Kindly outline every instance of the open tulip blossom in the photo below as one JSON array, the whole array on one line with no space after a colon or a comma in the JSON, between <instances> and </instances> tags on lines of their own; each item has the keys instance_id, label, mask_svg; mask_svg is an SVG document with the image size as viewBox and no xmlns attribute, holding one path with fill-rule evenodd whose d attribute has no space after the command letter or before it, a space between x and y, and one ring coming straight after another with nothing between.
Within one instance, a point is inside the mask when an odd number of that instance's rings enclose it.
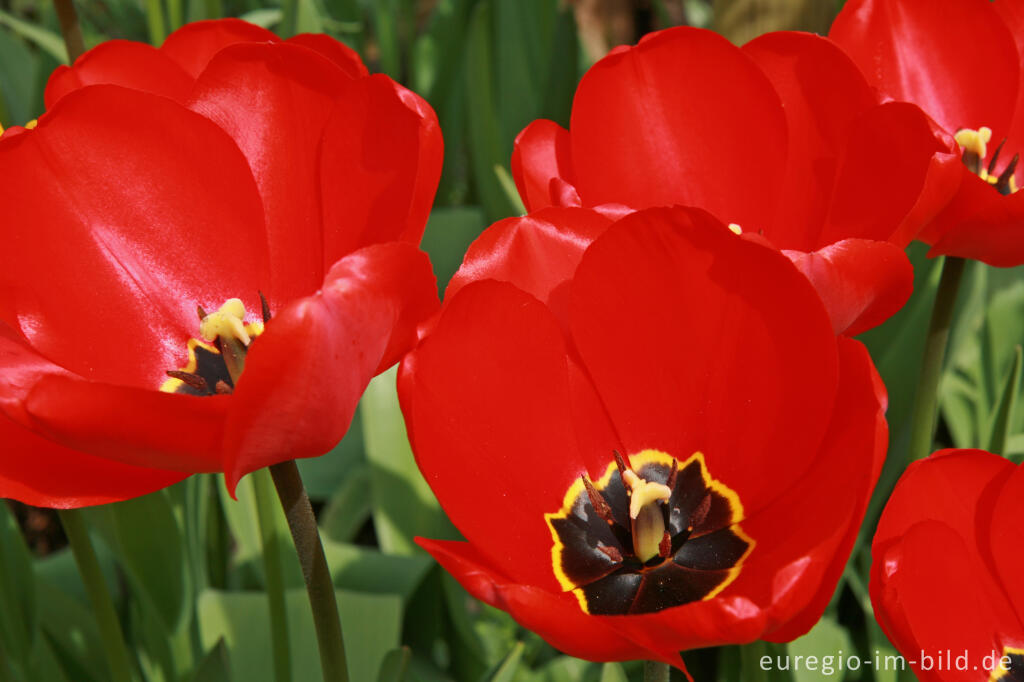
<instances>
[{"instance_id":1,"label":"open tulip blossom","mask_svg":"<svg viewBox=\"0 0 1024 682\"><path fill-rule=\"evenodd\" d=\"M884 510L872 545L871 600L881 627L913 667L919 679L926 682L1013 681L1024 679L1024 587L1020 570L1024 537L1020 522L1024 515L1024 470L1001 456L979 450L944 450L912 464L902 476Z\"/></svg>"},{"instance_id":2,"label":"open tulip blossom","mask_svg":"<svg viewBox=\"0 0 1024 682\"><path fill-rule=\"evenodd\" d=\"M831 314L836 331L852 335L881 323L903 306L912 289L912 271L902 250L947 197L937 189L923 195L927 177L940 187L958 163L952 138L938 130L917 107L903 103L882 103L848 57L828 40L808 34L781 32L766 34L739 49L712 32L682 27L646 35L636 46L615 48L584 75L576 91L569 130L547 120L535 121L519 134L511 164L525 206L531 211L548 206L588 206L611 212L674 204L701 207L738 230L759 234L786 253L814 283Z\"/></svg>"},{"instance_id":3,"label":"open tulip blossom","mask_svg":"<svg viewBox=\"0 0 1024 682\"><path fill-rule=\"evenodd\" d=\"M474 245L448 289L440 316L423 326L421 342L400 365L399 394L418 465L466 542L419 540L474 596L502 609L565 653L594 660L656 659L682 667L679 650L763 639L783 642L805 632L820 618L849 553L886 450L885 393L862 345L836 334L815 290L786 257L754 235L739 235L703 211L680 208L643 210L613 223L606 215L583 208L551 208L490 227Z\"/></svg>"},{"instance_id":4,"label":"open tulip blossom","mask_svg":"<svg viewBox=\"0 0 1024 682\"><path fill-rule=\"evenodd\" d=\"M933 246L933 253L976 259L997 266L1024 265L1024 196L1018 192L1020 186L1018 164L1024 141L1024 6L1015 0L849 0L828 34L859 65L869 82L888 98L917 104L961 146L963 162L956 175L952 200L920 236Z\"/></svg>"},{"instance_id":5,"label":"open tulip blossom","mask_svg":"<svg viewBox=\"0 0 1024 682\"><path fill-rule=\"evenodd\" d=\"M0 140L0 218L5 246L0 252L0 432L5 452L0 468L0 495L43 506L74 507L128 498L165 486L193 472L225 472L230 489L247 472L279 462L323 454L341 440L367 381L399 358L413 340L415 325L437 307L436 286L427 257L417 249L439 176L443 149L435 114L420 98L384 76L369 76L354 52L326 36L301 36L284 42L252 24L228 21L191 24L170 36L161 49L124 41L109 41L52 74L47 90L48 111L30 128L10 128Z\"/></svg>"}]
</instances>

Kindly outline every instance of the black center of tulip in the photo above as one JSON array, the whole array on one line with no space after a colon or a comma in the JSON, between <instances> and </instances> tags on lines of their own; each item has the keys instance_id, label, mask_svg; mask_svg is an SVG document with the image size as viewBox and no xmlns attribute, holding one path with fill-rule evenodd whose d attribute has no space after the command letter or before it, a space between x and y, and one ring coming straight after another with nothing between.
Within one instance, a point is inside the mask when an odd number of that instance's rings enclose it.
<instances>
[{"instance_id":1,"label":"black center of tulip","mask_svg":"<svg viewBox=\"0 0 1024 682\"><path fill-rule=\"evenodd\" d=\"M1009 667L1004 670L1001 666L1002 660L993 672L990 679L994 682L1024 682L1024 650L1008 648L1006 648L1003 653L1004 658L1009 658Z\"/></svg>"},{"instance_id":2,"label":"black center of tulip","mask_svg":"<svg viewBox=\"0 0 1024 682\"><path fill-rule=\"evenodd\" d=\"M268 302L260 292L263 323L244 324L245 311L240 299L231 299L217 311L209 315L202 307L197 307L202 340L194 338L188 341L188 360L184 368L165 371L170 378L161 387L162 391L199 396L206 396L232 393L243 370L246 356L253 339L262 332L263 326L271 317Z\"/></svg>"},{"instance_id":3,"label":"black center of tulip","mask_svg":"<svg viewBox=\"0 0 1024 682\"><path fill-rule=\"evenodd\" d=\"M744 513L737 494L708 475L702 454L696 453L683 463L665 453L648 449L629 458L629 463L617 454L604 477L594 482L583 476L569 489L560 512L545 515L554 539L553 569L564 590L573 590L584 612L596 615L643 614L710 598L719 593L738 576L742 563L756 543L738 527Z\"/></svg>"}]
</instances>

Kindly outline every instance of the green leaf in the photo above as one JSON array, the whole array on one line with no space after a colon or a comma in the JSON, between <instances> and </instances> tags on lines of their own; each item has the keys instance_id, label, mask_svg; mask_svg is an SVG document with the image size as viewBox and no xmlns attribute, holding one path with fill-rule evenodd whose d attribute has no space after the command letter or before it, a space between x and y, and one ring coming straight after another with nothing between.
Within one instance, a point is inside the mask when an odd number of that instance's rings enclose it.
<instances>
[{"instance_id":1,"label":"green leaf","mask_svg":"<svg viewBox=\"0 0 1024 682\"><path fill-rule=\"evenodd\" d=\"M70 678L78 682L99 682L110 674L91 607L86 605L84 593L74 596L74 592L81 592L83 588L68 549L60 553L67 556L73 573L71 577L78 581L77 590L70 592L62 580L44 576L38 567L53 560L37 562L38 605L41 630L57 661Z\"/></svg>"},{"instance_id":2,"label":"green leaf","mask_svg":"<svg viewBox=\"0 0 1024 682\"><path fill-rule=\"evenodd\" d=\"M347 542L352 540L370 515L372 507L370 489L370 466L363 461L353 466L336 490L319 516L320 529L325 541L329 539L338 542Z\"/></svg>"},{"instance_id":3,"label":"green leaf","mask_svg":"<svg viewBox=\"0 0 1024 682\"><path fill-rule=\"evenodd\" d=\"M1004 454L1010 434L1010 430L1014 415L1015 407L1021 384L1022 362L1022 347L1018 344L1015 349L1014 358L1004 384L1004 388L996 406L990 431L991 435L988 447L989 452Z\"/></svg>"},{"instance_id":4,"label":"green leaf","mask_svg":"<svg viewBox=\"0 0 1024 682\"><path fill-rule=\"evenodd\" d=\"M505 658L487 678L492 682L512 682L515 678L516 673L522 661L524 646L523 642L517 642Z\"/></svg>"},{"instance_id":5,"label":"green leaf","mask_svg":"<svg viewBox=\"0 0 1024 682\"><path fill-rule=\"evenodd\" d=\"M22 20L0 9L0 24L7 27L20 36L31 42L50 55L60 63L67 64L67 54L63 40L58 34L36 25Z\"/></svg>"},{"instance_id":6,"label":"green leaf","mask_svg":"<svg viewBox=\"0 0 1024 682\"><path fill-rule=\"evenodd\" d=\"M37 637L38 619L35 579L32 566L32 559L17 522L8 505L0 500L0 606L0 647L6 655L23 665L28 663Z\"/></svg>"},{"instance_id":7,"label":"green leaf","mask_svg":"<svg viewBox=\"0 0 1024 682\"><path fill-rule=\"evenodd\" d=\"M412 539L416 536L434 538L453 539L458 537L445 516L428 485L418 470L408 441L395 387L397 368L393 367L371 381L360 404L365 439L366 453L371 469L371 480L374 526L381 549L387 553L408 555L421 552Z\"/></svg>"},{"instance_id":8,"label":"green leaf","mask_svg":"<svg viewBox=\"0 0 1024 682\"><path fill-rule=\"evenodd\" d=\"M269 29L279 24L282 20L283 13L280 8L259 8L245 13L239 16L239 18L250 23Z\"/></svg>"},{"instance_id":9,"label":"green leaf","mask_svg":"<svg viewBox=\"0 0 1024 682\"><path fill-rule=\"evenodd\" d=\"M372 549L355 545L324 541L324 550L334 584L340 589L375 594L396 594L407 600L420 584L433 564L429 557L420 555L408 556L388 555Z\"/></svg>"},{"instance_id":10,"label":"green leaf","mask_svg":"<svg viewBox=\"0 0 1024 682\"><path fill-rule=\"evenodd\" d=\"M214 647L206 654L197 667L191 678L191 682L231 682L233 678L231 674L230 659L228 648L223 639L219 639Z\"/></svg>"},{"instance_id":11,"label":"green leaf","mask_svg":"<svg viewBox=\"0 0 1024 682\"><path fill-rule=\"evenodd\" d=\"M838 682L845 678L846 668L840 665L839 658L847 656L851 653L851 644L847 632L836 622L826 617L821 619L807 634L789 643L787 647L790 661L792 665L792 674L794 682L816 682L820 680L831 680Z\"/></svg>"},{"instance_id":12,"label":"green leaf","mask_svg":"<svg viewBox=\"0 0 1024 682\"><path fill-rule=\"evenodd\" d=\"M378 678L378 682L403 682L406 678L411 656L411 651L408 646L403 646L388 653L384 658Z\"/></svg>"},{"instance_id":13,"label":"green leaf","mask_svg":"<svg viewBox=\"0 0 1024 682\"><path fill-rule=\"evenodd\" d=\"M345 484L348 476L365 461L362 424L359 407L356 412L343 439L329 452L319 457L299 459L297 462L307 493L312 500L329 500L341 486Z\"/></svg>"},{"instance_id":14,"label":"green leaf","mask_svg":"<svg viewBox=\"0 0 1024 682\"><path fill-rule=\"evenodd\" d=\"M211 648L222 638L229 651L235 680L265 680L267 670L272 669L270 646L265 645L271 635L266 595L256 592L231 592L207 590L199 596L198 607L200 641L204 647ZM387 653L400 645L402 600L392 595L374 595L340 591L337 595L351 680L375 680ZM293 679L313 682L322 679L316 640L308 598L304 588L287 591L286 597L291 651Z\"/></svg>"},{"instance_id":15,"label":"green leaf","mask_svg":"<svg viewBox=\"0 0 1024 682\"><path fill-rule=\"evenodd\" d=\"M38 113L34 108L35 104L36 81L40 67L40 59L25 45L24 41L12 32L0 29L0 125L7 126L14 124L23 124L36 117Z\"/></svg>"}]
</instances>

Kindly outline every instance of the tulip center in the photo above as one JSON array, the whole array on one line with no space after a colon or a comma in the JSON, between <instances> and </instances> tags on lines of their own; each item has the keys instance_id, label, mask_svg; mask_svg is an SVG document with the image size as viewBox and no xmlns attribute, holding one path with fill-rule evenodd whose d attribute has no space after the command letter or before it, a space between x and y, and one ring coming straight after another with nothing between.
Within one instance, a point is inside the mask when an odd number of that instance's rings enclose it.
<instances>
[{"instance_id":1,"label":"tulip center","mask_svg":"<svg viewBox=\"0 0 1024 682\"><path fill-rule=\"evenodd\" d=\"M1006 647L1003 652L1003 657L996 665L989 678L990 682L1024 682L1024 649Z\"/></svg>"},{"instance_id":2,"label":"tulip center","mask_svg":"<svg viewBox=\"0 0 1024 682\"><path fill-rule=\"evenodd\" d=\"M594 482L583 475L567 491L560 511L545 515L554 542L552 560L554 573L564 590L574 592L584 613L597 615L643 614L714 597L735 579L756 542L738 526L743 517L743 508L736 493L709 475L702 453L696 453L683 463L665 452L646 450L624 459L618 452L602 477Z\"/></svg>"},{"instance_id":3,"label":"tulip center","mask_svg":"<svg viewBox=\"0 0 1024 682\"><path fill-rule=\"evenodd\" d=\"M232 393L244 369L247 352L255 337L262 333L265 324L270 318L269 308L261 293L263 321L245 323L246 311L241 299L229 299L216 311L208 314L200 307L196 309L199 319L199 338L190 339L187 344L188 358L186 366L180 369L165 372L170 378L160 387L160 391L202 396Z\"/></svg>"},{"instance_id":4,"label":"tulip center","mask_svg":"<svg viewBox=\"0 0 1024 682\"><path fill-rule=\"evenodd\" d=\"M996 169L1000 153L1006 141L1004 137L986 165L985 160L988 155L988 145L991 140L992 132L988 127L982 127L976 130L970 129L961 129L955 135L955 139L963 150L962 161L971 171L985 181L992 185L1003 195L1014 194L1018 189L1014 174L1019 160L1019 153L1014 155L1010 162L1002 170L997 173Z\"/></svg>"}]
</instances>

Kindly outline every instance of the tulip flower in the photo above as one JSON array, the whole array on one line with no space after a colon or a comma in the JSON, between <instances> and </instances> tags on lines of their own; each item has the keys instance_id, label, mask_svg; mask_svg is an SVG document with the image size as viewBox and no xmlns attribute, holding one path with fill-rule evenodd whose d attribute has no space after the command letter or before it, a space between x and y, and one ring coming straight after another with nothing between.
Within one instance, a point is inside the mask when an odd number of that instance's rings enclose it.
<instances>
[{"instance_id":1,"label":"tulip flower","mask_svg":"<svg viewBox=\"0 0 1024 682\"><path fill-rule=\"evenodd\" d=\"M927 682L1010 681L1024 678L1024 583L1020 580L1024 538L1020 522L1024 514L1024 470L1002 457L980 450L944 450L911 464L900 479L882 515L873 541L870 592L875 614L885 633L909 662L920 680Z\"/></svg>"},{"instance_id":2,"label":"tulip flower","mask_svg":"<svg viewBox=\"0 0 1024 682\"><path fill-rule=\"evenodd\" d=\"M435 115L420 98L383 76L369 76L352 51L325 37L302 36L283 42L262 29L234 20L186 25L159 49L123 41L105 43L53 74L47 88L47 111L33 128L11 128L0 141L0 363L0 434L6 454L0 467L0 494L40 506L69 507L103 503L147 493L196 472L224 472L231 490L242 475L277 462L323 454L341 440L367 381L398 359L414 340L415 325L437 308L436 287L427 257L417 249L439 176L443 146Z\"/></svg>"},{"instance_id":3,"label":"tulip flower","mask_svg":"<svg viewBox=\"0 0 1024 682\"><path fill-rule=\"evenodd\" d=\"M912 271L902 251L921 224L939 208L933 195L920 196L927 177L942 186L956 162L953 141L940 133L914 105L881 103L853 64L832 42L808 34L772 32L738 49L712 32L689 28L676 28L645 36L637 46L617 48L586 72L575 94L569 131L550 121L535 121L518 135L512 162L513 174L526 207L532 211L548 206L584 206L619 212L653 206L678 204L700 207L742 231L760 234L791 257L817 287L831 313L835 331L852 335L882 322L902 306L912 289Z\"/></svg>"},{"instance_id":4,"label":"tulip flower","mask_svg":"<svg viewBox=\"0 0 1024 682\"><path fill-rule=\"evenodd\" d=\"M498 607L569 655L595 660L653 659L682 667L679 650L762 639L785 641L809 630L825 608L848 556L886 450L885 393L863 345L834 333L818 295L788 259L755 235L738 234L702 210L675 207L637 211L613 223L607 215L582 208L551 208L492 226L473 244L446 294L440 315L423 326L421 341L399 366L399 396L418 465L465 541L418 540L473 596Z\"/></svg>"},{"instance_id":5,"label":"tulip flower","mask_svg":"<svg viewBox=\"0 0 1024 682\"><path fill-rule=\"evenodd\" d=\"M829 34L863 70L868 82L890 99L915 103L959 143L962 153L959 188L950 194L952 200L920 237L933 246L932 253L980 260L995 266L1012 266L1024 263L1024 195L1019 195L1018 160L1024 144L1024 67L1024 12L1016 0L850 0L835 21Z\"/></svg>"}]
</instances>

